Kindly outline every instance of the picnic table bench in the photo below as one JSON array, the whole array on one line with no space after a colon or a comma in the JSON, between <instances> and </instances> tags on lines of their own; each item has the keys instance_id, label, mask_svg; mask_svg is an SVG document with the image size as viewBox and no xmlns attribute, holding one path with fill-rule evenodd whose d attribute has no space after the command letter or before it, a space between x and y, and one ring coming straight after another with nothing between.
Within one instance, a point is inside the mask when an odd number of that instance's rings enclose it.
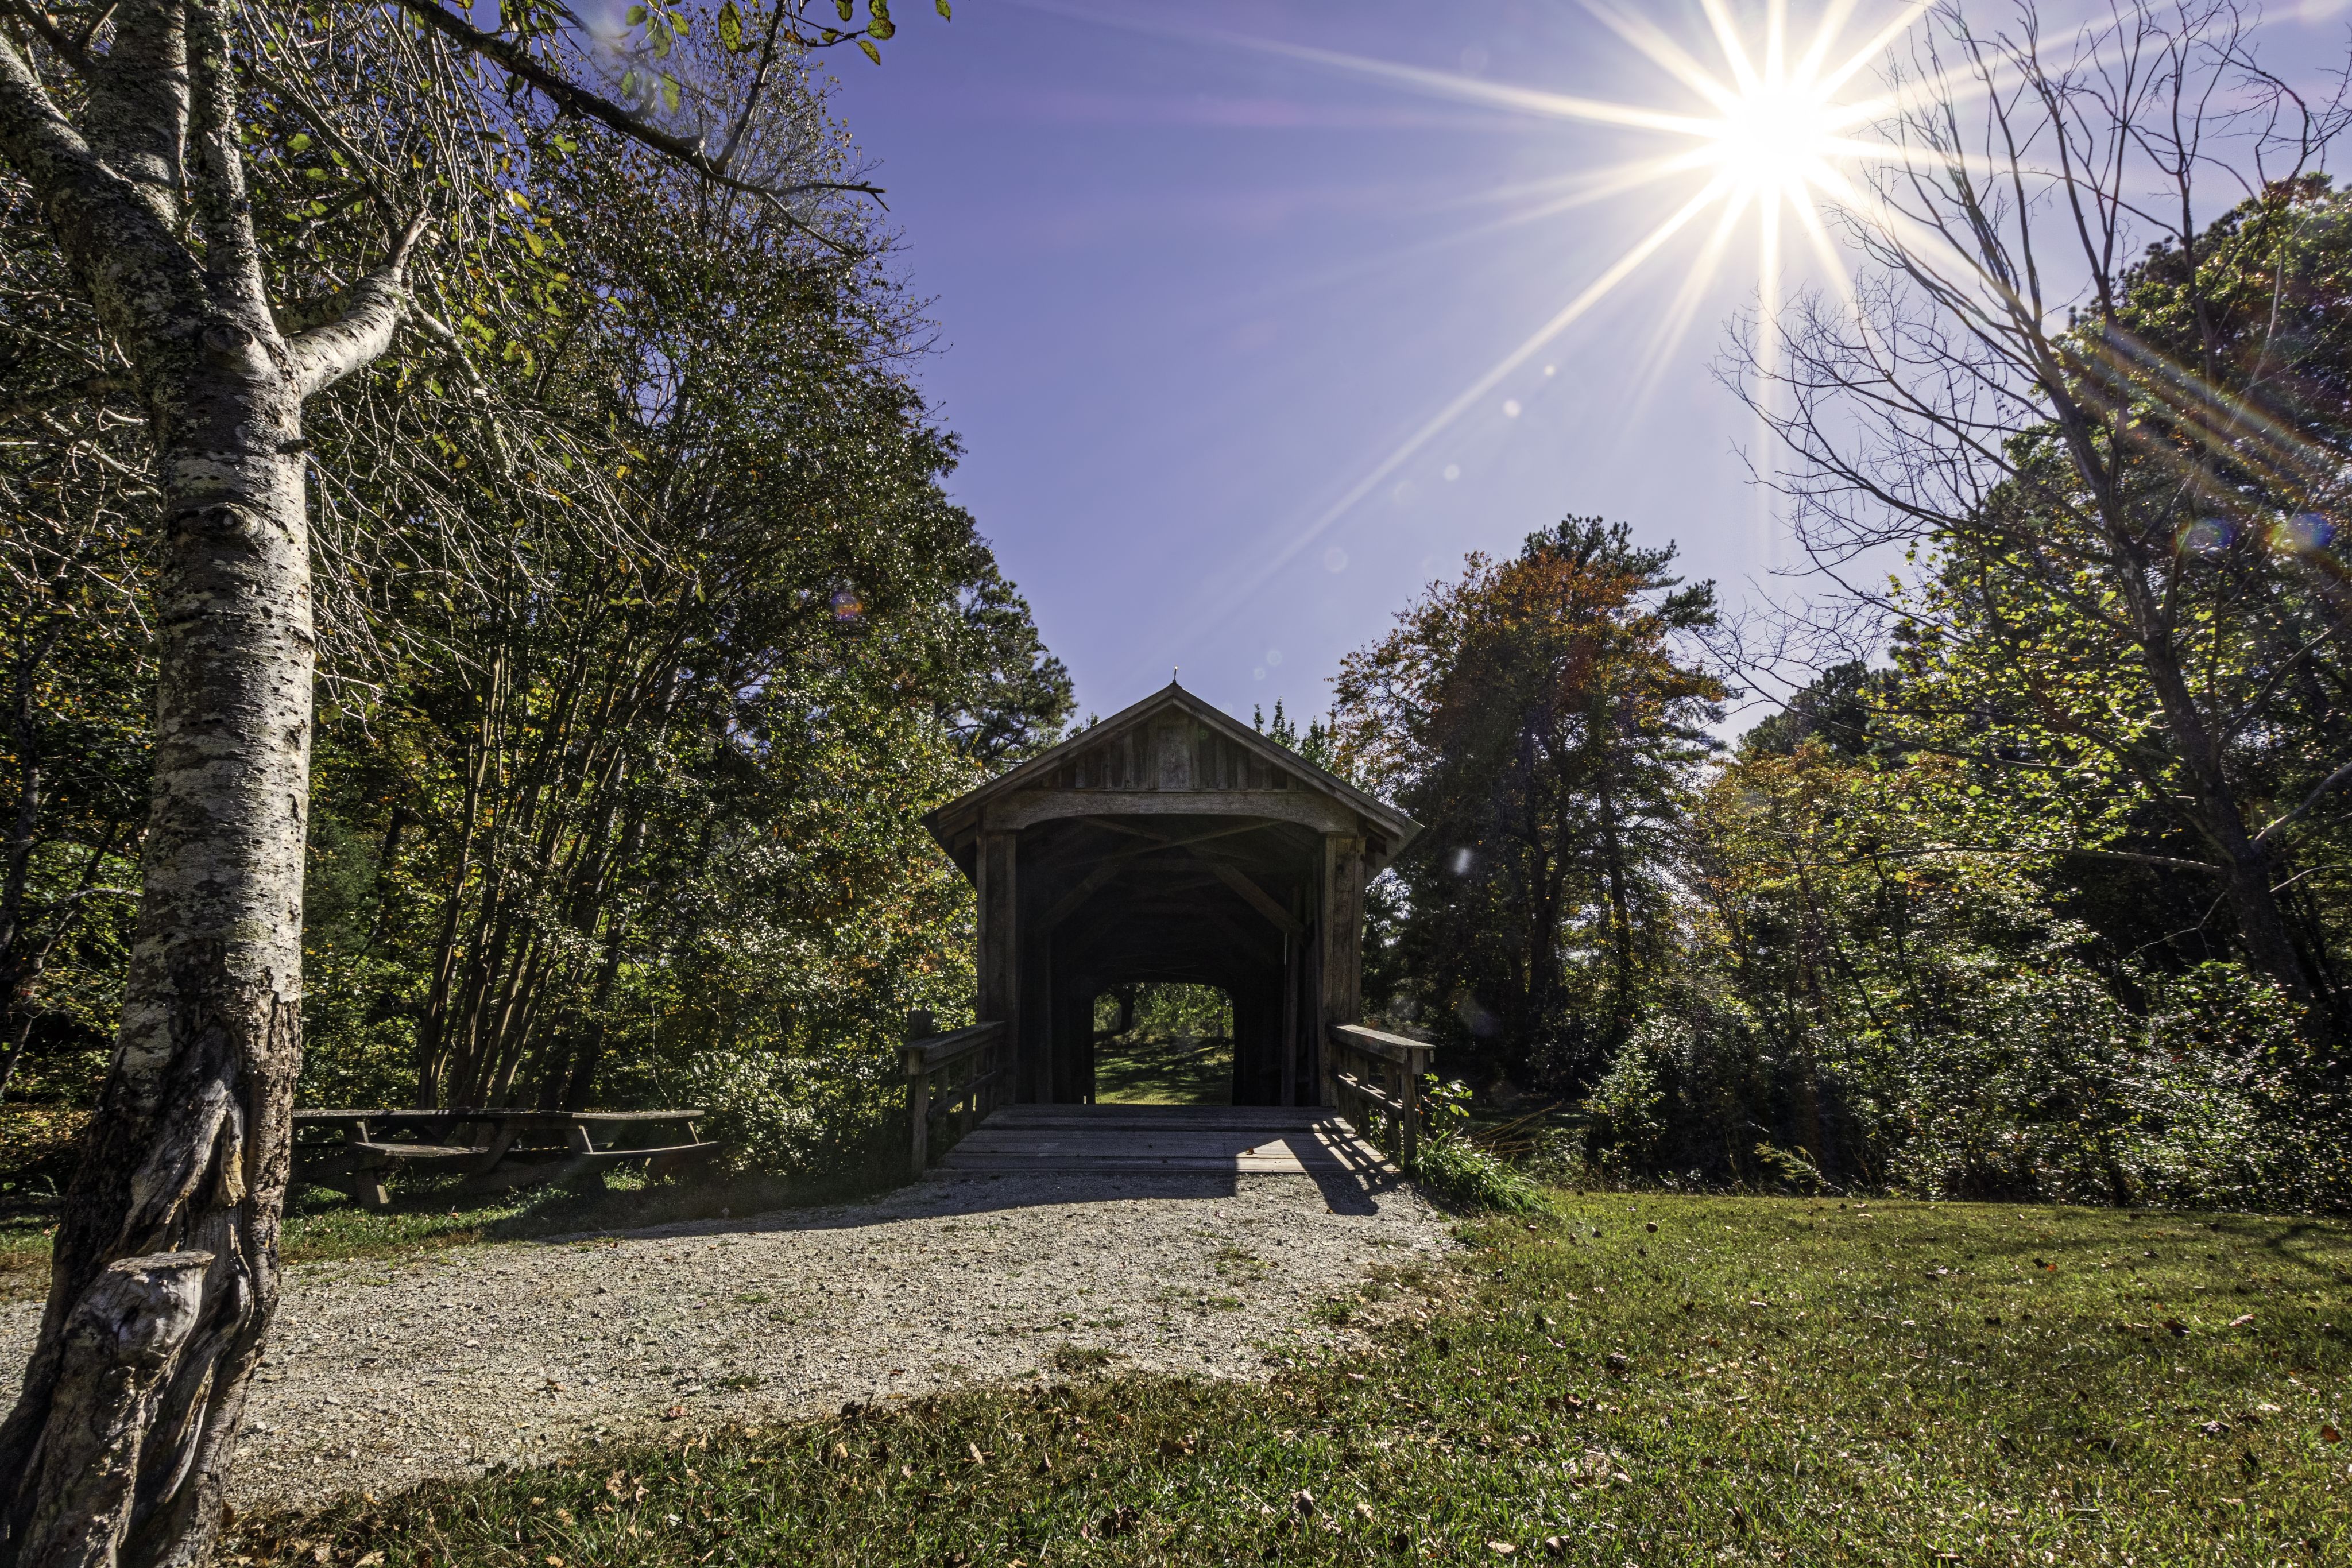
<instances>
[{"instance_id":1,"label":"picnic table bench","mask_svg":"<svg viewBox=\"0 0 2352 1568\"><path fill-rule=\"evenodd\" d=\"M698 1140L694 1124L708 1113L698 1108L620 1112L573 1113L518 1109L299 1109L294 1112L296 1179L339 1186L364 1207L386 1207L385 1173L401 1168L457 1173L462 1194L488 1194L547 1183L601 1183L605 1169L642 1160L656 1176L708 1159L719 1145ZM649 1136L671 1140L647 1145L635 1141Z\"/></svg>"}]
</instances>

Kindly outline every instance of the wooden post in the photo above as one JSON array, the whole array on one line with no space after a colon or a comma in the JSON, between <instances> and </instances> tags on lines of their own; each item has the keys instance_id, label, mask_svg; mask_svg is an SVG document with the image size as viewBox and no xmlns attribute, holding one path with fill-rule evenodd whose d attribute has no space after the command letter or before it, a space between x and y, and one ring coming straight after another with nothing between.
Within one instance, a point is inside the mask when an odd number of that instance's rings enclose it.
<instances>
[{"instance_id":1,"label":"wooden post","mask_svg":"<svg viewBox=\"0 0 2352 1568\"><path fill-rule=\"evenodd\" d=\"M1297 1062L1298 975L1296 967L1299 955L1298 946L1286 933L1284 937L1282 974L1283 1003L1280 1029L1279 1103L1287 1106L1297 1103Z\"/></svg>"},{"instance_id":2,"label":"wooden post","mask_svg":"<svg viewBox=\"0 0 2352 1568\"><path fill-rule=\"evenodd\" d=\"M1020 967L1017 885L1017 833L985 831L979 835L976 863L978 903L978 1021L1006 1023L1017 1055L1021 1040L1019 998Z\"/></svg>"},{"instance_id":3,"label":"wooden post","mask_svg":"<svg viewBox=\"0 0 2352 1568\"><path fill-rule=\"evenodd\" d=\"M1328 1037L1332 1026L1361 1020L1360 984L1364 840L1360 836L1326 834L1322 900L1320 982L1321 1002L1315 1047L1322 1103L1334 1103L1336 1093Z\"/></svg>"},{"instance_id":4,"label":"wooden post","mask_svg":"<svg viewBox=\"0 0 2352 1568\"><path fill-rule=\"evenodd\" d=\"M902 1050L902 1066L908 1080L908 1113L911 1173L919 1177L926 1168L928 1156L928 1124L929 1106L929 1077L919 1048L911 1043Z\"/></svg>"},{"instance_id":5,"label":"wooden post","mask_svg":"<svg viewBox=\"0 0 2352 1568\"><path fill-rule=\"evenodd\" d=\"M1416 1061L1409 1061L1402 1069L1402 1084L1398 1098L1402 1108L1401 1118L1401 1163L1403 1169L1411 1173L1417 1158L1419 1113Z\"/></svg>"}]
</instances>

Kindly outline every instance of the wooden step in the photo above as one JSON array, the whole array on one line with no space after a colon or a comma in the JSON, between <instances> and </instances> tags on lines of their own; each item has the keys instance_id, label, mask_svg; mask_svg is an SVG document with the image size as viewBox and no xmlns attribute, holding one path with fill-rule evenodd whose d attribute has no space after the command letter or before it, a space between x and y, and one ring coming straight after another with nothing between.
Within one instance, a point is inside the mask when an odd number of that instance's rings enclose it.
<instances>
[{"instance_id":1,"label":"wooden step","mask_svg":"<svg viewBox=\"0 0 2352 1568\"><path fill-rule=\"evenodd\" d=\"M1001 1107L966 1134L933 1168L944 1174L1367 1174L1390 1170L1384 1157L1328 1108L1024 1104Z\"/></svg>"}]
</instances>

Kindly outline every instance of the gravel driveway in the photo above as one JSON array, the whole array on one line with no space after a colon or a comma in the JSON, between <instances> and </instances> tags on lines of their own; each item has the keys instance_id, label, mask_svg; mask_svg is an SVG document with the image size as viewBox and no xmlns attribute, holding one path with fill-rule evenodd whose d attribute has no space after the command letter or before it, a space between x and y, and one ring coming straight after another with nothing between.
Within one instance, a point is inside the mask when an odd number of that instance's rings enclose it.
<instances>
[{"instance_id":1,"label":"gravel driveway","mask_svg":"<svg viewBox=\"0 0 2352 1568\"><path fill-rule=\"evenodd\" d=\"M643 1433L667 1420L699 1423L796 1415L965 1385L1107 1366L1241 1378L1340 1335L1310 1321L1309 1307L1379 1267L1403 1269L1434 1261L1454 1247L1445 1218L1408 1187L1332 1198L1308 1176L1131 1177L1024 1176L926 1181L869 1203L583 1239L475 1247L400 1262L312 1265L289 1270L273 1347L251 1402L231 1493L239 1509L264 1503L313 1505L342 1490L390 1491L428 1476L469 1473ZM0 1307L0 1364L21 1368L37 1317L37 1302Z\"/></svg>"}]
</instances>

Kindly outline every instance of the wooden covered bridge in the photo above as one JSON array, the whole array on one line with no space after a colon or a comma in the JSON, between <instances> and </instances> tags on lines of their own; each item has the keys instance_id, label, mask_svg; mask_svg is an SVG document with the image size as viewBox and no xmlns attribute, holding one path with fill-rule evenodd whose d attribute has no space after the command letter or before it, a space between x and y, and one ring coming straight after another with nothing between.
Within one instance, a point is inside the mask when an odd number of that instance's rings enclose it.
<instances>
[{"instance_id":1,"label":"wooden covered bridge","mask_svg":"<svg viewBox=\"0 0 2352 1568\"><path fill-rule=\"evenodd\" d=\"M945 1119L972 1132L941 1163L959 1168L1299 1168L1325 1156L1347 1165L1376 1157L1356 1134L1378 1134L1409 1161L1418 1124L1415 1082L1431 1048L1360 1027L1364 888L1420 830L1412 821L1173 684L930 814L926 825L978 890L978 1026L908 1044L910 1134L917 1168L928 1163ZM1095 1001L1116 986L1149 980L1215 986L1230 998L1234 1048L1229 1107L1095 1106Z\"/></svg>"}]
</instances>

